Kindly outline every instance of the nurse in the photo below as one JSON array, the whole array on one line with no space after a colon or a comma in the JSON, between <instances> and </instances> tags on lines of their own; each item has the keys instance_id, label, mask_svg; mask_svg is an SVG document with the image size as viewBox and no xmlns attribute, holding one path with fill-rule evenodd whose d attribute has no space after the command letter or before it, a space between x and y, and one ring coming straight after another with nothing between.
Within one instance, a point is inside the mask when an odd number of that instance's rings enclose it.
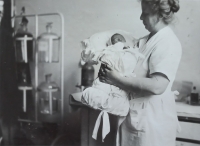
<instances>
[{"instance_id":1,"label":"nurse","mask_svg":"<svg viewBox=\"0 0 200 146\"><path fill-rule=\"evenodd\" d=\"M134 71L138 77L128 78L124 77L111 67L107 66L99 70L99 77L101 82L108 83L117 86L122 89L129 91L136 93L135 94L130 101L130 108L129 113L123 122L120 127L120 139L117 144L123 146L175 146L176 132L178 128L178 122L176 112L174 95L171 90L172 85L174 81L181 57L182 53L181 45L177 37L168 25L173 21L174 15L179 9L179 0L141 0L142 13L140 18L142 21L145 27L150 33L150 34L140 39L139 44L140 52L146 55L144 59L140 58Z\"/></svg>"}]
</instances>

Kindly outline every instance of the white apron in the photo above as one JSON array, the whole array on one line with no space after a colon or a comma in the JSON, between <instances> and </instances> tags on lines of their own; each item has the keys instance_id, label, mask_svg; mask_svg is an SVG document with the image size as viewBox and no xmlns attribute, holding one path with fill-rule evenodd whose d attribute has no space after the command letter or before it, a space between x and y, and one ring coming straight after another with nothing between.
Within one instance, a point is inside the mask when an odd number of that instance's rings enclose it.
<instances>
[{"instance_id":1,"label":"white apron","mask_svg":"<svg viewBox=\"0 0 200 146\"><path fill-rule=\"evenodd\" d=\"M160 72L166 75L170 82L166 90L163 94L159 95L144 96L136 98L130 100L130 108L129 113L125 120L122 124L120 128L119 140L117 145L124 146L175 146L175 143L177 128L179 128L176 111L174 95L171 90L171 87L175 78L176 73L180 60L182 51L181 50L181 46L178 40L173 32L169 27L165 27L156 34L147 42L148 36L141 39L140 42L140 52L144 54L146 59L140 59L137 65L139 65L135 71L137 77L147 77L151 74L155 72ZM172 43L174 45L169 45Z\"/></svg>"}]
</instances>

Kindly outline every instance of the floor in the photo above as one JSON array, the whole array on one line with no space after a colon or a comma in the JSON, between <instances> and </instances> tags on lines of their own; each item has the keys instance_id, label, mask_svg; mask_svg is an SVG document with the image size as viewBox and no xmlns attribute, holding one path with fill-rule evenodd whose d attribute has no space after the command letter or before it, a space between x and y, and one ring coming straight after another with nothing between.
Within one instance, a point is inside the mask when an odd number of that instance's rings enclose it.
<instances>
[{"instance_id":1,"label":"floor","mask_svg":"<svg viewBox=\"0 0 200 146\"><path fill-rule=\"evenodd\" d=\"M20 123L19 129L15 130L15 134L13 140L12 145L25 146L32 146L37 145L41 146L45 145L58 146L80 146L80 140L79 136L75 135L77 136L72 135L67 132L62 132L64 133L60 134L60 129L59 125L50 123L26 123ZM7 145L7 143L6 145L3 139L2 142L0 145L1 146Z\"/></svg>"}]
</instances>

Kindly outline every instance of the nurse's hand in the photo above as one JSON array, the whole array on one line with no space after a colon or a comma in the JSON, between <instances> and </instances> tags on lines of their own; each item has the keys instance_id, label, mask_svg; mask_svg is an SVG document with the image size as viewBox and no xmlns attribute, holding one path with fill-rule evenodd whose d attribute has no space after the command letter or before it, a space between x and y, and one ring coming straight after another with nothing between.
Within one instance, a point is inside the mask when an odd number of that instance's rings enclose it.
<instances>
[{"instance_id":1,"label":"nurse's hand","mask_svg":"<svg viewBox=\"0 0 200 146\"><path fill-rule=\"evenodd\" d=\"M120 76L119 72L114 69L111 67L107 65L102 64L99 71L98 76L99 76L99 80L104 83L106 83L117 86L117 82L120 77Z\"/></svg>"}]
</instances>

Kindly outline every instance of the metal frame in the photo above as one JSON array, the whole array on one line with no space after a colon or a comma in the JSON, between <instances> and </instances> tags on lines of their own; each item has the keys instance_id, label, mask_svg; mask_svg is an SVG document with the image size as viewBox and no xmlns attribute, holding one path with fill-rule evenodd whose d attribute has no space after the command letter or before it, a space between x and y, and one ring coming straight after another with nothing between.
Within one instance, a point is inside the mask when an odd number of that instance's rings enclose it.
<instances>
[{"instance_id":1,"label":"metal frame","mask_svg":"<svg viewBox=\"0 0 200 146\"><path fill-rule=\"evenodd\" d=\"M51 16L55 15L59 16L59 17L61 21L61 60L60 58L61 62L61 88L60 86L61 90L61 124L63 127L64 117L64 39L64 27L65 21L64 23L64 18L63 14L59 12L54 12L56 13L48 13L38 14L20 15L15 16L11 19L20 18L24 16L27 17L35 17L35 37L37 40L38 36L38 31L39 17L47 16ZM38 52L36 48L35 50L35 122L39 122L38 119L38 92L37 94L36 90L38 86ZM35 47L37 46L36 44ZM36 42L37 44L37 41Z\"/></svg>"},{"instance_id":2,"label":"metal frame","mask_svg":"<svg viewBox=\"0 0 200 146\"><path fill-rule=\"evenodd\" d=\"M178 120L182 122L186 122L200 124L200 118L187 117L179 116L178 115ZM176 141L186 142L196 144L200 144L200 141L198 140L189 139L183 138L178 138L177 136Z\"/></svg>"}]
</instances>

